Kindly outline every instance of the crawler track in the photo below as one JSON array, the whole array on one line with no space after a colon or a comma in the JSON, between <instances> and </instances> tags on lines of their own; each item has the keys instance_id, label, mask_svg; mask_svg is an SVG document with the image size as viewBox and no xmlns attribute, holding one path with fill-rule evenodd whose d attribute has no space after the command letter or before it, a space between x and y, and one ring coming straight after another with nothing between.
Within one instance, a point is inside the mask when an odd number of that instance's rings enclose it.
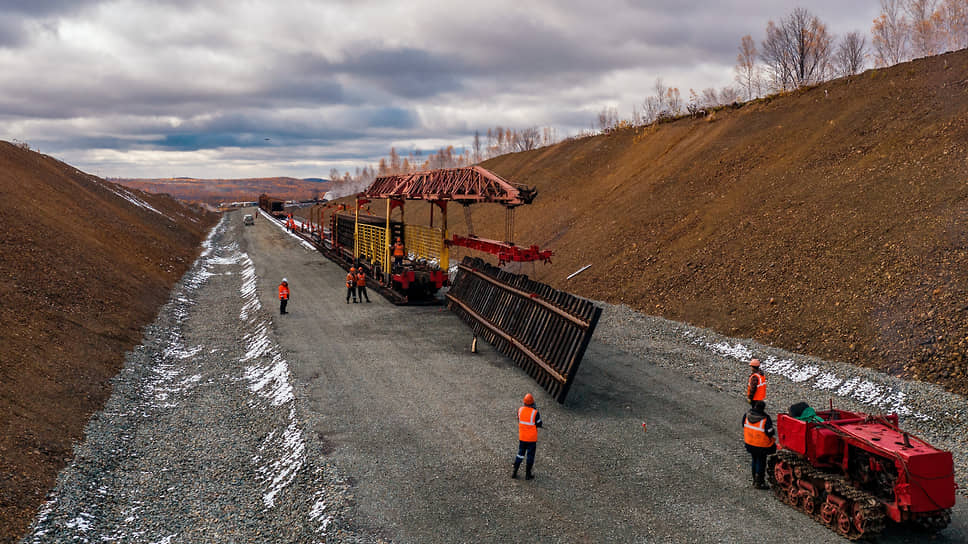
<instances>
[{"instance_id":1,"label":"crawler track","mask_svg":"<svg viewBox=\"0 0 968 544\"><path fill-rule=\"evenodd\" d=\"M798 455L788 451L780 451L768 458L767 472L772 490L779 500L813 517L816 521L829 527L849 540L872 539L883 530L886 520L883 505L872 495L850 485L842 476L823 472L815 468Z\"/></svg>"}]
</instances>

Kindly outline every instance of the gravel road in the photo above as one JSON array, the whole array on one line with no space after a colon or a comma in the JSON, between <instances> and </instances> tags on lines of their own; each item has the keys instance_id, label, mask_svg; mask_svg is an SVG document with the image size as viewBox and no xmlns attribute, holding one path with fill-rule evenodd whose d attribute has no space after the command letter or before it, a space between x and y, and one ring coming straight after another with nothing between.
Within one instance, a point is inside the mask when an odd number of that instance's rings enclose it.
<instances>
[{"instance_id":1,"label":"gravel road","mask_svg":"<svg viewBox=\"0 0 968 544\"><path fill-rule=\"evenodd\" d=\"M965 401L929 385L903 382L865 370L808 358L607 305L566 405L555 404L524 373L486 345L471 355L469 329L445 309L396 307L371 292L372 304L345 304L344 271L261 216L248 228L237 213L228 214L206 243L205 253L187 274L114 381L114 392L105 409L96 415L23 543L46 542L439 542L746 542L752 533L776 542L842 542L833 533L748 485L748 457L742 446L740 422L749 353L762 358L770 379L770 405L786 406L800 400L867 410L894 408L903 414L904 425L941 446L958 451L959 480L965 488ZM533 482L509 479L517 443L514 413L524 392L534 392L543 418ZM968 514L961 496L950 526L932 542L968 542ZM293 289L288 315L279 315L275 289L284 275ZM921 542L926 535L891 529L880 542Z\"/></svg>"}]
</instances>

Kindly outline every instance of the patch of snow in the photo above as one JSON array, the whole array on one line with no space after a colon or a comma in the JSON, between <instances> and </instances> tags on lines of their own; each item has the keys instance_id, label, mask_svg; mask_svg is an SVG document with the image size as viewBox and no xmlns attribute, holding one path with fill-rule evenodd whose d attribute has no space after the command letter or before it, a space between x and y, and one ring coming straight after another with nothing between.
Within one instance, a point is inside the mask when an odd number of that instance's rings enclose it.
<instances>
[{"instance_id":1,"label":"patch of snow","mask_svg":"<svg viewBox=\"0 0 968 544\"><path fill-rule=\"evenodd\" d=\"M880 384L858 377L842 377L831 371L823 369L816 364L808 363L801 364L791 359L781 359L771 356L761 357L761 368L764 374L781 376L793 383L807 383L812 380L812 388L833 391L836 396L850 398L879 410L894 412L901 416L913 417L920 420L930 420L930 416L913 411L906 403L905 393L887 384ZM715 343L706 342L704 337L683 333L684 337L694 344L705 348L719 356L746 362L755 357L753 350L738 341L732 345L726 341Z\"/></svg>"}]
</instances>

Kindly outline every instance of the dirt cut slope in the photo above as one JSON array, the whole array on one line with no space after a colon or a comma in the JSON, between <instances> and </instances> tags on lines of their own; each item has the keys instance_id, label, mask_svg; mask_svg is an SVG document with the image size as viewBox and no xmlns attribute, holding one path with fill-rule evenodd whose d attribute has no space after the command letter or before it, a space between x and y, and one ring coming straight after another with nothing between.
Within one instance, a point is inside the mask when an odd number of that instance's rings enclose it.
<instances>
[{"instance_id":1,"label":"dirt cut slope","mask_svg":"<svg viewBox=\"0 0 968 544\"><path fill-rule=\"evenodd\" d=\"M257 201L260 194L265 193L287 200L302 200L323 197L332 187L332 183L326 180L300 179L285 177L270 177L266 178L224 179L173 178L161 179L134 179L112 178L110 181L135 189L160 194L168 194L181 200L192 202L202 202L214 205L226 202Z\"/></svg>"},{"instance_id":2,"label":"dirt cut slope","mask_svg":"<svg viewBox=\"0 0 968 544\"><path fill-rule=\"evenodd\" d=\"M967 50L864 73L789 94L666 124L569 141L548 148L494 158L483 165L511 180L537 186L540 194L533 205L518 209L515 219L516 239L525 245L533 243L556 250L553 266L535 265L533 276L556 287L655 314L813 355L884 369L904 376L935 381L957 392L968 393L968 54ZM504 216L500 208L475 207L477 234L493 237L503 232ZM564 278L588 263L593 267L569 281ZM460 233L463 223L458 214L450 223Z\"/></svg>"},{"instance_id":3,"label":"dirt cut slope","mask_svg":"<svg viewBox=\"0 0 968 544\"><path fill-rule=\"evenodd\" d=\"M71 455L72 443L82 438L85 423L110 394L109 380L122 366L124 353L139 342L143 325L151 322L170 289L199 253L200 243L218 216L185 205L165 196L151 195L108 183L52 158L0 141L0 326L0 542L13 542L22 535L59 471Z\"/></svg>"}]
</instances>

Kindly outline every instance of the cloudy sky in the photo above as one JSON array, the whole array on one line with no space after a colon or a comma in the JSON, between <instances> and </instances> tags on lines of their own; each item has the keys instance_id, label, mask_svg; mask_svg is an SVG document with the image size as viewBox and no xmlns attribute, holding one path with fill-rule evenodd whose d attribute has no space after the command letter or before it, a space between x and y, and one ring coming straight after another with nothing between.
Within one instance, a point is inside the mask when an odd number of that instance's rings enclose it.
<instances>
[{"instance_id":1,"label":"cloudy sky","mask_svg":"<svg viewBox=\"0 0 968 544\"><path fill-rule=\"evenodd\" d=\"M759 45L768 19L779 20L800 4L819 16L837 36L856 29L867 33L878 10L877 0L674 0L664 1L490 0L483 2L348 0L311 1L261 0L0 0L0 140L19 140L82 169L106 177L237 177L283 175L326 178L331 168L343 170L374 163L390 149L430 151L444 145L470 145L475 131L494 127L554 127L562 137L591 127L603 106L615 107L624 118L648 95L657 76L683 91L731 85L739 38L750 33Z\"/></svg>"}]
</instances>

